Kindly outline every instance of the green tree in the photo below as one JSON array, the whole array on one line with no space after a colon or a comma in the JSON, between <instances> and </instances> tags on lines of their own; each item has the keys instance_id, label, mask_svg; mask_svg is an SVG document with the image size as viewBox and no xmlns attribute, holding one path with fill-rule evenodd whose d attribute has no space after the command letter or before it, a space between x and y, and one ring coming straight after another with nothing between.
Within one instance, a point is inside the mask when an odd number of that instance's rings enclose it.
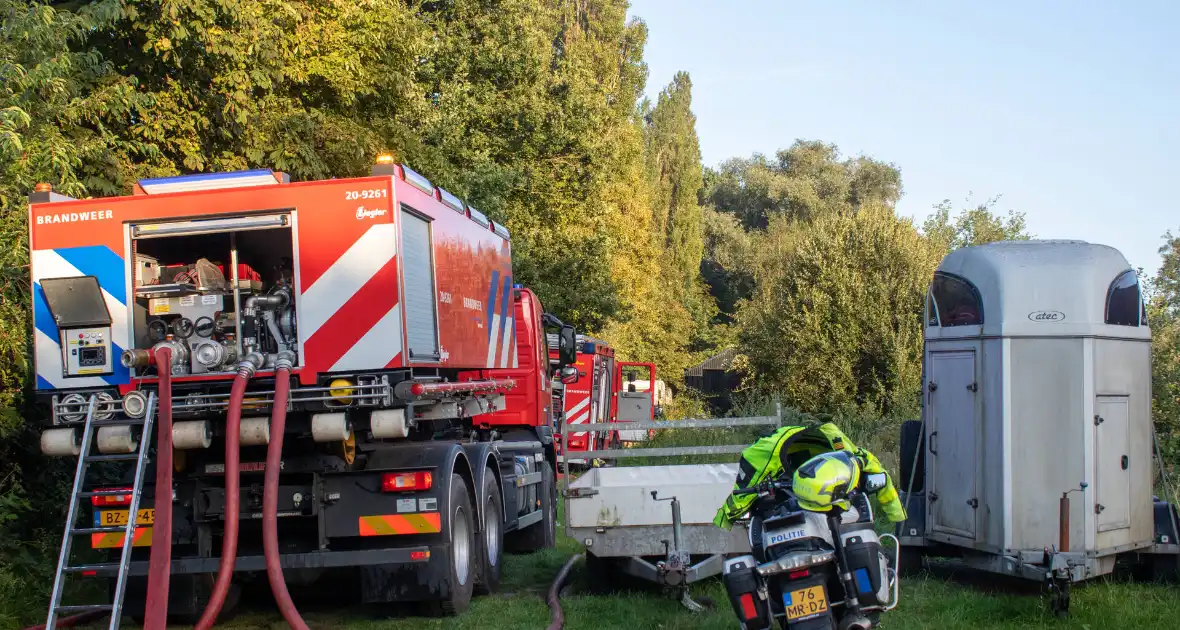
<instances>
[{"instance_id":1,"label":"green tree","mask_svg":"<svg viewBox=\"0 0 1180 630\"><path fill-rule=\"evenodd\" d=\"M718 169L709 173L705 199L719 210L730 212L738 216L747 228L765 228L771 215L780 214L799 220L808 220L834 212L850 212L865 205L878 204L893 207L902 194L901 174L896 166L865 157L842 159L836 145L815 141L797 140L790 148L778 151L773 161L757 154L749 158L736 158L723 162Z\"/></svg>"},{"instance_id":2,"label":"green tree","mask_svg":"<svg viewBox=\"0 0 1180 630\"><path fill-rule=\"evenodd\" d=\"M41 458L38 446L38 423L29 406L31 340L28 253L27 196L38 182L51 184L57 192L76 197L117 192L157 155L149 142L116 133L134 118L147 116L152 103L131 78L121 76L102 54L86 45L89 35L108 26L120 15L118 0L85 3L75 12L59 10L44 1L0 0L0 193L0 626L23 625L30 610L43 614L52 567L36 560L53 551L54 544L38 545L58 535L64 509L63 484L72 468L69 462Z\"/></svg>"},{"instance_id":3,"label":"green tree","mask_svg":"<svg viewBox=\"0 0 1180 630\"><path fill-rule=\"evenodd\" d=\"M727 324L733 321L732 316L741 300L750 297L754 287L754 251L760 235L747 232L734 214L707 208L703 210L704 236L704 255L701 266L702 277L716 301L719 311L716 323Z\"/></svg>"},{"instance_id":4,"label":"green tree","mask_svg":"<svg viewBox=\"0 0 1180 630\"><path fill-rule=\"evenodd\" d=\"M862 206L857 213L828 213L810 222L799 222L780 215L771 218L759 253L757 286L752 297L738 311L741 345L753 381L763 390L785 393L787 403L809 412L833 412L854 404L887 414L909 411L920 382L922 337L920 318L923 297L937 258L909 220L899 218L883 203Z\"/></svg>"},{"instance_id":5,"label":"green tree","mask_svg":"<svg viewBox=\"0 0 1180 630\"><path fill-rule=\"evenodd\" d=\"M923 222L922 233L942 256L959 247L975 245L1004 240L1027 240L1032 237L1027 233L1024 214L1009 210L1005 218L998 215L993 211L1000 197L997 196L963 210L952 220L953 204L947 199L934 206L935 211Z\"/></svg>"},{"instance_id":6,"label":"green tree","mask_svg":"<svg viewBox=\"0 0 1180 630\"><path fill-rule=\"evenodd\" d=\"M1152 329L1152 413L1161 446L1170 469L1174 469L1180 456L1180 237L1174 236L1170 231L1164 234L1164 242L1159 249L1161 263L1155 277L1148 283L1149 295L1147 302L1148 320Z\"/></svg>"},{"instance_id":7,"label":"green tree","mask_svg":"<svg viewBox=\"0 0 1180 630\"><path fill-rule=\"evenodd\" d=\"M689 321L671 322L664 318L670 330L685 330L687 334L679 337L669 336L665 341L680 350L673 358L677 360L667 369L678 374L696 358L691 353L712 349L714 340L709 327L717 311L715 302L701 279L701 267L704 249L702 214L699 198L703 180L699 143L695 128L695 116L691 109L691 82L687 73L680 72L660 94L656 106L645 103L645 154L652 199L653 236L661 253L661 265L668 296L684 308L671 310L667 315L687 317Z\"/></svg>"},{"instance_id":8,"label":"green tree","mask_svg":"<svg viewBox=\"0 0 1180 630\"><path fill-rule=\"evenodd\" d=\"M642 128L635 109L647 75L642 55L647 29L640 21L627 22L624 1L600 0L573 3L551 0L459 0L424 3L422 16L434 39L416 75L430 102L422 122L415 127L423 137L423 147L409 156L435 179L509 227L513 234L515 274L538 291L547 307L585 330L601 332L609 323L631 319L660 276L649 271L655 260L650 237L651 212L644 175Z\"/></svg>"}]
</instances>

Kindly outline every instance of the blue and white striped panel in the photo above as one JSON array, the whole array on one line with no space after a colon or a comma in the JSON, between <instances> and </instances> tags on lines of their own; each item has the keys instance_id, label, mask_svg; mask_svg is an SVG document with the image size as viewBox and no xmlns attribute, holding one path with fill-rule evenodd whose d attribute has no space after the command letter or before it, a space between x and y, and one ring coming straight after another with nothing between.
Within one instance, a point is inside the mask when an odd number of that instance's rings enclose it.
<instances>
[{"instance_id":1,"label":"blue and white striped panel","mask_svg":"<svg viewBox=\"0 0 1180 630\"><path fill-rule=\"evenodd\" d=\"M510 276L504 278L501 306L501 320L502 324L499 368L507 368L513 366L516 358L515 335L515 311L512 290L512 278Z\"/></svg>"},{"instance_id":2,"label":"blue and white striped panel","mask_svg":"<svg viewBox=\"0 0 1180 630\"><path fill-rule=\"evenodd\" d=\"M129 383L130 372L120 364L118 357L131 344L125 261L107 246L92 246L31 251L31 263L33 282L34 329L34 346L37 390L50 390L62 388L95 387ZM48 307L40 282L44 278L89 276L97 277L112 321L111 333L114 373L108 376L64 378L59 333Z\"/></svg>"}]
</instances>

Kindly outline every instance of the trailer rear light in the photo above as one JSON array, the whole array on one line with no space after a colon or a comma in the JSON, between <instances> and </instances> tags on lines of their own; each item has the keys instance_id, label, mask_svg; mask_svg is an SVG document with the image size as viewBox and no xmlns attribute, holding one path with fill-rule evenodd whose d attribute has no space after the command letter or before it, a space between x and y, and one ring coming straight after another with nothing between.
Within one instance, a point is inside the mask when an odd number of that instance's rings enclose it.
<instances>
[{"instance_id":1,"label":"trailer rear light","mask_svg":"<svg viewBox=\"0 0 1180 630\"><path fill-rule=\"evenodd\" d=\"M129 506L131 501L131 488L99 488L98 491L114 491L121 490L126 491L130 494L98 496L92 496L91 501L93 506L98 507L123 506Z\"/></svg>"},{"instance_id":2,"label":"trailer rear light","mask_svg":"<svg viewBox=\"0 0 1180 630\"><path fill-rule=\"evenodd\" d=\"M385 473L382 477L382 492L416 491L429 490L432 486L433 477L431 472L427 471L416 471L418 472Z\"/></svg>"},{"instance_id":3,"label":"trailer rear light","mask_svg":"<svg viewBox=\"0 0 1180 630\"><path fill-rule=\"evenodd\" d=\"M85 570L87 571L82 571L81 574L84 577L96 577L97 575L97 571L95 570Z\"/></svg>"},{"instance_id":4,"label":"trailer rear light","mask_svg":"<svg viewBox=\"0 0 1180 630\"><path fill-rule=\"evenodd\" d=\"M752 593L745 593L741 595L739 599L742 611L743 621L747 621L758 617L758 612L754 602L753 595Z\"/></svg>"},{"instance_id":5,"label":"trailer rear light","mask_svg":"<svg viewBox=\"0 0 1180 630\"><path fill-rule=\"evenodd\" d=\"M430 551L412 551L410 554L411 561L421 561L428 560L430 556Z\"/></svg>"},{"instance_id":6,"label":"trailer rear light","mask_svg":"<svg viewBox=\"0 0 1180 630\"><path fill-rule=\"evenodd\" d=\"M425 385L422 383L415 383L410 386L410 393L415 397L423 395L425 392Z\"/></svg>"}]
</instances>

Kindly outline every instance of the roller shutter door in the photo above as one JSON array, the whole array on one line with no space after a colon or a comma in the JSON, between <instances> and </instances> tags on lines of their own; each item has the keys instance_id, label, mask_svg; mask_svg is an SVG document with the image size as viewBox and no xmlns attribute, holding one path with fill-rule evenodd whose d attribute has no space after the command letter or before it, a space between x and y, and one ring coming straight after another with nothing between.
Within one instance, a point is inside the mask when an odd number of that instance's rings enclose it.
<instances>
[{"instance_id":1,"label":"roller shutter door","mask_svg":"<svg viewBox=\"0 0 1180 630\"><path fill-rule=\"evenodd\" d=\"M434 287L434 272L432 254L431 227L428 221L403 207L401 212L402 230L402 255L404 302L406 318L408 345L411 361L436 360L440 358L437 325L437 308Z\"/></svg>"}]
</instances>

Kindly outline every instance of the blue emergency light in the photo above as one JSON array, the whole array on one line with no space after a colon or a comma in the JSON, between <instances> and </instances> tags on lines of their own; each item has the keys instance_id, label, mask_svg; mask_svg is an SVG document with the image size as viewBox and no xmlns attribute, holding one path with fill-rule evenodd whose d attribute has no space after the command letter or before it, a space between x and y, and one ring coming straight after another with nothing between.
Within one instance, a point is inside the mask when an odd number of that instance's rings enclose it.
<instances>
[{"instance_id":1,"label":"blue emergency light","mask_svg":"<svg viewBox=\"0 0 1180 630\"><path fill-rule=\"evenodd\" d=\"M146 194L154 194L208 190L254 186L271 185L279 183L271 169L256 169L243 171L234 171L219 173L207 173L139 180L138 184Z\"/></svg>"}]
</instances>

